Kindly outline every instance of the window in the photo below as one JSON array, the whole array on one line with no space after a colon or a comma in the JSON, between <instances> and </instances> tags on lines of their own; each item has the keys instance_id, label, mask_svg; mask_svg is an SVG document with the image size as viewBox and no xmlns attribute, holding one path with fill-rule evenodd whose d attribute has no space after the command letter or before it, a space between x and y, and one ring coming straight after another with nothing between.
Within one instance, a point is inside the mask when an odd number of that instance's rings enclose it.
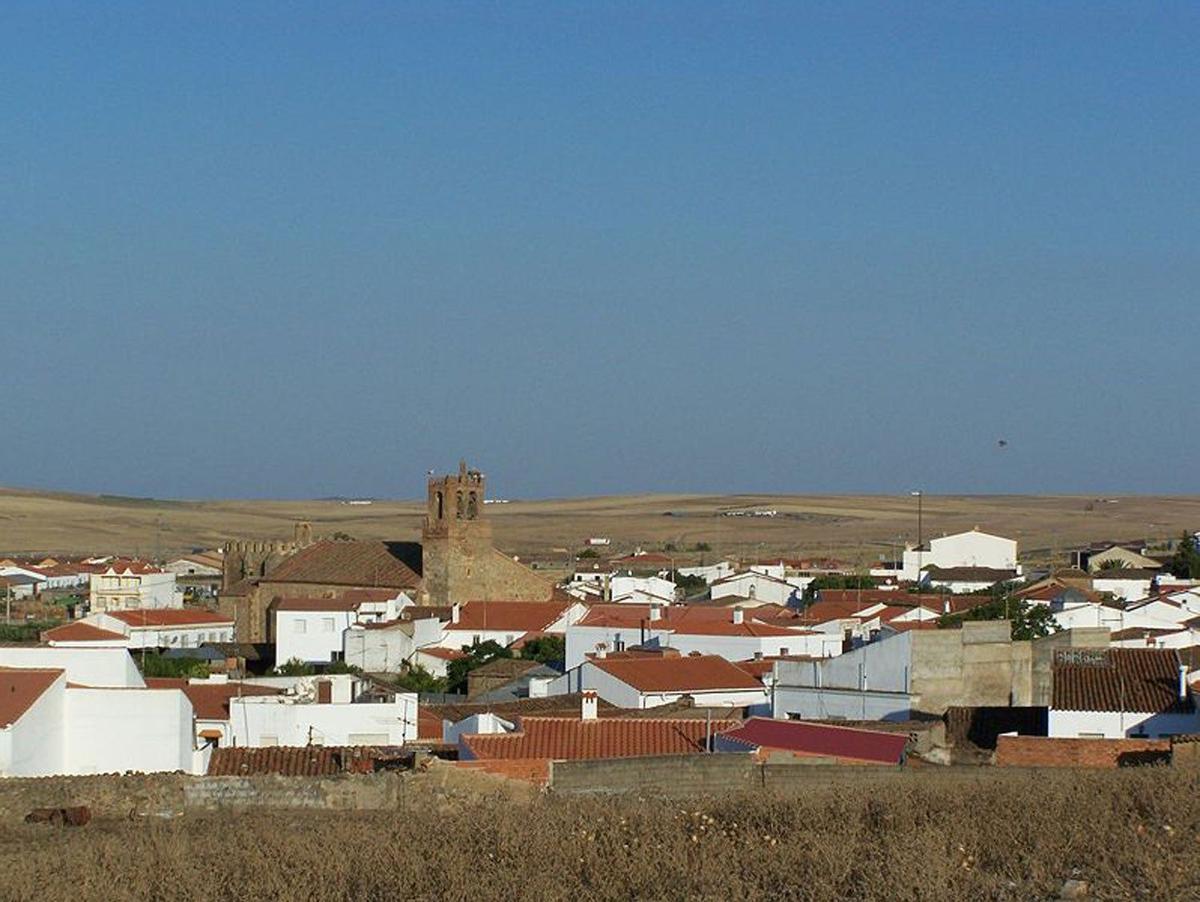
<instances>
[{"instance_id":1,"label":"window","mask_svg":"<svg viewBox=\"0 0 1200 902\"><path fill-rule=\"evenodd\" d=\"M322 618L322 631L328 633L334 632L335 626L335 619L331 617Z\"/></svg>"},{"instance_id":2,"label":"window","mask_svg":"<svg viewBox=\"0 0 1200 902\"><path fill-rule=\"evenodd\" d=\"M292 631L297 634L305 634L307 631L307 623L302 619L297 619L293 621L294 626Z\"/></svg>"}]
</instances>

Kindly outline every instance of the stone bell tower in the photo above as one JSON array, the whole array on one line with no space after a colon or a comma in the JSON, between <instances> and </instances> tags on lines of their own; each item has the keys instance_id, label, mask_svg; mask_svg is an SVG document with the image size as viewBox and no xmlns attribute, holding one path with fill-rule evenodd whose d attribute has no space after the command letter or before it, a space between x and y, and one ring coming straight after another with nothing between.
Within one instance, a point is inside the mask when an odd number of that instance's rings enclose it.
<instances>
[{"instance_id":1,"label":"stone bell tower","mask_svg":"<svg viewBox=\"0 0 1200 902\"><path fill-rule=\"evenodd\" d=\"M482 568L487 568L493 555L491 525L484 516L485 476L480 471L471 469L462 461L456 474L429 478L427 486L427 511L422 530L422 561L423 593L430 604L443 605L471 600L481 589Z\"/></svg>"}]
</instances>

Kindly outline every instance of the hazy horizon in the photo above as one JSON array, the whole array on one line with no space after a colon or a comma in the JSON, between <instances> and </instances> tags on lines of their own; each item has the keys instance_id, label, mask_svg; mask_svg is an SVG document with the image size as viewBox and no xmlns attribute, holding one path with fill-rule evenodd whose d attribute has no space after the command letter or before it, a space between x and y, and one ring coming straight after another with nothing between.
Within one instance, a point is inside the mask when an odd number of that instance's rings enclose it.
<instances>
[{"instance_id":1,"label":"hazy horizon","mask_svg":"<svg viewBox=\"0 0 1200 902\"><path fill-rule=\"evenodd\" d=\"M1195 392L1200 203L1200 78L1195 63L1198 5L832 5L443 6L216 4L200 10L137 2L116 7L64 2L0 8L6 135L0 146L0 300L8 342L0 394L7 402L0 484L47 490L190 499L420 496L426 470L452 471L461 456L487 472L494 497L535 498L654 493L747 494L1176 494L1191 491L1200 429Z\"/></svg>"}]
</instances>

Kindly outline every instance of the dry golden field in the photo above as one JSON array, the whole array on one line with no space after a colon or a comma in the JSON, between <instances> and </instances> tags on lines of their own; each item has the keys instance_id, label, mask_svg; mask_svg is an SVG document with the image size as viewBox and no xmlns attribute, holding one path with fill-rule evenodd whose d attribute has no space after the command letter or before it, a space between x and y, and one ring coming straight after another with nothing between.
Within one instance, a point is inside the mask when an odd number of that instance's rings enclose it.
<instances>
[{"instance_id":1,"label":"dry golden field","mask_svg":"<svg viewBox=\"0 0 1200 902\"><path fill-rule=\"evenodd\" d=\"M901 781L821 784L798 799L759 794L686 800L586 797L533 799L407 797L396 811L363 813L296 810L191 814L176 818L98 819L80 829L22 824L15 816L0 823L0 898L16 900L324 900L857 899L897 900L1050 899L1063 898L1171 900L1200 898L1200 869L1195 866L1200 830L1200 780L1186 769L1141 768L1116 771L980 772L978 778L948 780L933 772Z\"/></svg>"},{"instance_id":2,"label":"dry golden field","mask_svg":"<svg viewBox=\"0 0 1200 902\"><path fill-rule=\"evenodd\" d=\"M709 560L716 555L753 556L785 553L791 556L835 555L865 565L894 554L903 541L917 538L916 499L908 496L797 496L637 495L513 502L486 506L499 548L542 561L564 560L590 536L611 537L613 552L673 544L684 552L702 542L710 545ZM417 501L377 501L366 507L333 501L180 501L36 492L0 489L0 554L110 552L157 556L217 545L230 538L283 538L290 535L293 520L312 520L317 535L348 534L356 538L418 539L424 503ZM924 529L926 537L977 527L1020 540L1022 553L1036 559L1094 539L1176 538L1183 529L1200 529L1200 496L1124 496L1107 500L1076 496L925 496ZM779 515L771 518L725 517L722 512L746 508L774 509ZM682 553L680 559L694 559L699 555Z\"/></svg>"}]
</instances>

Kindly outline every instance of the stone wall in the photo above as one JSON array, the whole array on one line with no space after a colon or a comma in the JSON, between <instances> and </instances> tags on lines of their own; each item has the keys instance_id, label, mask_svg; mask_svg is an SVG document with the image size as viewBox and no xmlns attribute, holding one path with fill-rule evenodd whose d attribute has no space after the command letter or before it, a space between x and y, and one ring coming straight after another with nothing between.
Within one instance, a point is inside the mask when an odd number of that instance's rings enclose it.
<instances>
[{"instance_id":1,"label":"stone wall","mask_svg":"<svg viewBox=\"0 0 1200 902\"><path fill-rule=\"evenodd\" d=\"M1020 736L999 736L997 742L995 763L999 766L1040 767L1073 767L1106 768L1171 762L1171 744L1169 740L1131 739L1091 739Z\"/></svg>"}]
</instances>

